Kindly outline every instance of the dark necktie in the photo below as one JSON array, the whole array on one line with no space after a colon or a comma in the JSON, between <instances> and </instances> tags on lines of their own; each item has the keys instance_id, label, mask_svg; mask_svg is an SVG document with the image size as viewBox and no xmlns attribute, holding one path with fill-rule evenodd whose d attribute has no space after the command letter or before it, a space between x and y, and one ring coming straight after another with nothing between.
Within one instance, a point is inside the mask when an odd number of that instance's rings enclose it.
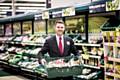
<instances>
[{"instance_id":1,"label":"dark necktie","mask_svg":"<svg viewBox=\"0 0 120 80\"><path fill-rule=\"evenodd\" d=\"M61 56L63 53L63 48L62 43L62 39L63 38L59 37L59 48Z\"/></svg>"}]
</instances>

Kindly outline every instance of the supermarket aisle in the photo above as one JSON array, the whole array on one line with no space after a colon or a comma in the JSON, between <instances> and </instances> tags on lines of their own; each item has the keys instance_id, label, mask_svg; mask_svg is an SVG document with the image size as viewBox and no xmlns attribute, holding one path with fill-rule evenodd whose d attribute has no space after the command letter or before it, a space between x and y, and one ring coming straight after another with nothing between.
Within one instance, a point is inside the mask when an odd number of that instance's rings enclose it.
<instances>
[{"instance_id":1,"label":"supermarket aisle","mask_svg":"<svg viewBox=\"0 0 120 80\"><path fill-rule=\"evenodd\" d=\"M0 69L0 80L31 80L17 74L10 73L6 71L1 68Z\"/></svg>"},{"instance_id":2,"label":"supermarket aisle","mask_svg":"<svg viewBox=\"0 0 120 80\"><path fill-rule=\"evenodd\" d=\"M0 77L0 80L30 80L25 78L24 77L18 76L17 76L2 76L4 77Z\"/></svg>"}]
</instances>

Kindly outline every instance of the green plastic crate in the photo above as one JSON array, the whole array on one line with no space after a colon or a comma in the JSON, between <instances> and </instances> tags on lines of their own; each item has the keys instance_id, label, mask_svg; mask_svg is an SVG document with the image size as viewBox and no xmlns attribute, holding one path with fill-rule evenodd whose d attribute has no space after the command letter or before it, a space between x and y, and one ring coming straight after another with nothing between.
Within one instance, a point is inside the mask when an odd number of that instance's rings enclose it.
<instances>
[{"instance_id":1,"label":"green plastic crate","mask_svg":"<svg viewBox=\"0 0 120 80\"><path fill-rule=\"evenodd\" d=\"M80 75L82 72L82 68L83 66L82 65L80 66L67 67L59 68L47 68L47 70L48 74L47 72L48 78L64 77L73 76L75 76Z\"/></svg>"},{"instance_id":2,"label":"green plastic crate","mask_svg":"<svg viewBox=\"0 0 120 80\"><path fill-rule=\"evenodd\" d=\"M80 65L72 66L68 67L70 66L64 67L56 67L50 68L46 68L47 70L47 77L50 78L63 77L76 76L82 74L83 65L81 63ZM72 58L74 57L74 60L77 60L78 58L74 56L70 56L62 58L63 59L67 62L68 61ZM54 60L61 59L61 57L49 58L51 57L46 57L46 61L49 62Z\"/></svg>"}]
</instances>

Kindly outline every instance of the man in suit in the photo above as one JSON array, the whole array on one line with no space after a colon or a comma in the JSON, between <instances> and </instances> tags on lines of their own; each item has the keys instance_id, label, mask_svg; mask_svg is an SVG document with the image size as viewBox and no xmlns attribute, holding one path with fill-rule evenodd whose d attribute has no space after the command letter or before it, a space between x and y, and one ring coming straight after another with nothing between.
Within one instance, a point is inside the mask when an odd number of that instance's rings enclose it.
<instances>
[{"instance_id":1,"label":"man in suit","mask_svg":"<svg viewBox=\"0 0 120 80\"><path fill-rule=\"evenodd\" d=\"M72 55L71 54L71 53L75 55L79 55L79 53L75 46L73 41L70 37L66 36L64 36L65 26L63 21L61 20L57 20L55 24L55 28L54 26L56 34L56 35L51 37L47 39L46 40L43 47L42 48L39 54L38 53L39 63L43 63L42 64L46 61L43 59L42 58L43 54L48 53L50 57L64 57Z\"/></svg>"}]
</instances>

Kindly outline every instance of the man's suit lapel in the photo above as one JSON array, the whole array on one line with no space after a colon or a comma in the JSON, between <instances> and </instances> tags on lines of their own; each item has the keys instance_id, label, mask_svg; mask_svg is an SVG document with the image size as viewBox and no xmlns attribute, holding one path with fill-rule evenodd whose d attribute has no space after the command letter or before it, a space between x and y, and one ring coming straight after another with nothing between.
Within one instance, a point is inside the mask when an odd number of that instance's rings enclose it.
<instances>
[{"instance_id":1,"label":"man's suit lapel","mask_svg":"<svg viewBox=\"0 0 120 80\"><path fill-rule=\"evenodd\" d=\"M66 50L67 46L66 41L67 41L65 37L64 38L64 53L66 53Z\"/></svg>"}]
</instances>

